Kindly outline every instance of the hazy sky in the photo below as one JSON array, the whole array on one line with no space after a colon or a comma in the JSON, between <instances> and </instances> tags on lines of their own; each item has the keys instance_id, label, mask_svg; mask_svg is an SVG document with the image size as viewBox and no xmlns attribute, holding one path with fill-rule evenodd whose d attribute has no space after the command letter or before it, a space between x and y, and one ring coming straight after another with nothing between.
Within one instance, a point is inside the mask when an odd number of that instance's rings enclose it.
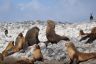
<instances>
[{"instance_id":1,"label":"hazy sky","mask_svg":"<svg viewBox=\"0 0 96 64\"><path fill-rule=\"evenodd\" d=\"M96 0L0 0L0 21L16 21L31 20L45 20L50 19L64 22L65 21L73 22L78 21L88 20L91 12L92 13L93 13L94 16L96 16Z\"/></svg>"}]
</instances>

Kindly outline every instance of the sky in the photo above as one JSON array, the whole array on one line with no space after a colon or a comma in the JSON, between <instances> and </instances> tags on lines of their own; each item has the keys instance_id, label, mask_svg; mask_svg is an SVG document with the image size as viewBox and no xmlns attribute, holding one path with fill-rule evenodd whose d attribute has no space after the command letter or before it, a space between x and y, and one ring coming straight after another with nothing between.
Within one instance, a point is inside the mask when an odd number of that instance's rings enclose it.
<instances>
[{"instance_id":1,"label":"sky","mask_svg":"<svg viewBox=\"0 0 96 64\"><path fill-rule=\"evenodd\" d=\"M0 0L0 21L19 21L34 20L49 20L47 19L54 20L64 22L66 21L71 22L76 22L80 21L89 20L90 14L91 13L94 15L92 16L96 16L96 0Z\"/></svg>"}]
</instances>

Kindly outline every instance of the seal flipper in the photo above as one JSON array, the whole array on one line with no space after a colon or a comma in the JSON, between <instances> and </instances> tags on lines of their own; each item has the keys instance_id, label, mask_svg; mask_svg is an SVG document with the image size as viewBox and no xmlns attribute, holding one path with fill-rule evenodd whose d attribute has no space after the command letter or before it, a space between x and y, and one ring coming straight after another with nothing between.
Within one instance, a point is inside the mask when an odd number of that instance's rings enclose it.
<instances>
[{"instance_id":1,"label":"seal flipper","mask_svg":"<svg viewBox=\"0 0 96 64\"><path fill-rule=\"evenodd\" d=\"M78 59L74 58L75 59L71 60L69 64L79 64L79 63Z\"/></svg>"},{"instance_id":2,"label":"seal flipper","mask_svg":"<svg viewBox=\"0 0 96 64\"><path fill-rule=\"evenodd\" d=\"M47 48L49 41L45 41L46 42L44 42Z\"/></svg>"},{"instance_id":3,"label":"seal flipper","mask_svg":"<svg viewBox=\"0 0 96 64\"><path fill-rule=\"evenodd\" d=\"M85 44L90 43L92 43L96 38L94 38L90 37Z\"/></svg>"},{"instance_id":4,"label":"seal flipper","mask_svg":"<svg viewBox=\"0 0 96 64\"><path fill-rule=\"evenodd\" d=\"M86 39L91 36L87 35L83 37L78 41L81 41Z\"/></svg>"},{"instance_id":5,"label":"seal flipper","mask_svg":"<svg viewBox=\"0 0 96 64\"><path fill-rule=\"evenodd\" d=\"M69 41L71 40L67 37L65 36L61 37L64 39L62 40Z\"/></svg>"},{"instance_id":6,"label":"seal flipper","mask_svg":"<svg viewBox=\"0 0 96 64\"><path fill-rule=\"evenodd\" d=\"M14 54L14 53L13 49L9 49L8 52L8 56L12 54Z\"/></svg>"},{"instance_id":7,"label":"seal flipper","mask_svg":"<svg viewBox=\"0 0 96 64\"><path fill-rule=\"evenodd\" d=\"M74 59L73 60L72 64L79 64L78 58L77 60L76 58Z\"/></svg>"}]
</instances>

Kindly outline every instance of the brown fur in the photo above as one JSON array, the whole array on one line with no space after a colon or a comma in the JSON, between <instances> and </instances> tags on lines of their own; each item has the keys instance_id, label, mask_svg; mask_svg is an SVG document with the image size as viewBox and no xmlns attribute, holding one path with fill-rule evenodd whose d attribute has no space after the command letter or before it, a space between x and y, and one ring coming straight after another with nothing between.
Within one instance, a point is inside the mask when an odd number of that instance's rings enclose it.
<instances>
[{"instance_id":1,"label":"brown fur","mask_svg":"<svg viewBox=\"0 0 96 64\"><path fill-rule=\"evenodd\" d=\"M12 56L8 56L4 58L3 63L6 64L15 64L15 63L17 60L18 59Z\"/></svg>"},{"instance_id":2,"label":"brown fur","mask_svg":"<svg viewBox=\"0 0 96 64\"><path fill-rule=\"evenodd\" d=\"M31 45L38 44L40 42L38 38L39 30L39 28L38 27L35 27L31 28L31 29L27 31L25 38L26 42L28 45L29 46L33 46Z\"/></svg>"},{"instance_id":3,"label":"brown fur","mask_svg":"<svg viewBox=\"0 0 96 64\"><path fill-rule=\"evenodd\" d=\"M75 45L71 42L67 43L66 42L65 46L67 49L68 55L71 61L70 64L71 64L75 61L76 64L79 64L81 62L87 61L87 60L96 58L96 53L86 53L80 52L76 49Z\"/></svg>"},{"instance_id":4,"label":"brown fur","mask_svg":"<svg viewBox=\"0 0 96 64\"><path fill-rule=\"evenodd\" d=\"M0 63L4 60L3 56L0 52Z\"/></svg>"},{"instance_id":5,"label":"brown fur","mask_svg":"<svg viewBox=\"0 0 96 64\"><path fill-rule=\"evenodd\" d=\"M96 27L93 27L91 31L91 33L96 33Z\"/></svg>"},{"instance_id":6,"label":"brown fur","mask_svg":"<svg viewBox=\"0 0 96 64\"><path fill-rule=\"evenodd\" d=\"M93 27L91 31L91 33L89 33L85 36L80 39L80 41L84 40L88 38L90 38L85 42L88 43L92 43L96 38L96 27Z\"/></svg>"},{"instance_id":7,"label":"brown fur","mask_svg":"<svg viewBox=\"0 0 96 64\"><path fill-rule=\"evenodd\" d=\"M2 53L3 57L5 57L9 55L10 49L11 51L14 47L14 41L10 41L6 48L5 49Z\"/></svg>"},{"instance_id":8,"label":"brown fur","mask_svg":"<svg viewBox=\"0 0 96 64\"><path fill-rule=\"evenodd\" d=\"M46 35L46 36L48 40L47 44L49 42L53 43L57 43L61 40L63 40L70 41L68 40L70 39L65 36L61 36L55 33L55 25L54 21L50 20L48 20L47 22Z\"/></svg>"},{"instance_id":9,"label":"brown fur","mask_svg":"<svg viewBox=\"0 0 96 64\"><path fill-rule=\"evenodd\" d=\"M15 63L16 64L34 64L34 62L29 60L30 59L23 59L25 60L20 60Z\"/></svg>"},{"instance_id":10,"label":"brown fur","mask_svg":"<svg viewBox=\"0 0 96 64\"><path fill-rule=\"evenodd\" d=\"M35 47L34 51L33 52L33 57L34 61L43 61L43 56L41 52L40 46L36 44Z\"/></svg>"},{"instance_id":11,"label":"brown fur","mask_svg":"<svg viewBox=\"0 0 96 64\"><path fill-rule=\"evenodd\" d=\"M7 56L9 57L4 58L4 62L3 60L4 64L34 64L34 63L33 59L27 58L29 57L18 58L11 56Z\"/></svg>"},{"instance_id":12,"label":"brown fur","mask_svg":"<svg viewBox=\"0 0 96 64\"><path fill-rule=\"evenodd\" d=\"M18 37L16 38L15 45L13 49L14 52L17 52L21 50L22 49L23 49L25 43L25 39L22 33L19 33Z\"/></svg>"}]
</instances>

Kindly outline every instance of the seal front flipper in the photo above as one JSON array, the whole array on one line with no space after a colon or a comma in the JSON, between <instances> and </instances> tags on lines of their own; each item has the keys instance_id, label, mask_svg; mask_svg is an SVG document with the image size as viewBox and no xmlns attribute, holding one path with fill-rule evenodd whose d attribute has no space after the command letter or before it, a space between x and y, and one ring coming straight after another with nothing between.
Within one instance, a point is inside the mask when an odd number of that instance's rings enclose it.
<instances>
[{"instance_id":1,"label":"seal front flipper","mask_svg":"<svg viewBox=\"0 0 96 64\"><path fill-rule=\"evenodd\" d=\"M49 41L45 41L46 42L44 42L47 48Z\"/></svg>"},{"instance_id":2,"label":"seal front flipper","mask_svg":"<svg viewBox=\"0 0 96 64\"><path fill-rule=\"evenodd\" d=\"M72 64L79 64L79 62L76 58L74 59L73 60Z\"/></svg>"},{"instance_id":3,"label":"seal front flipper","mask_svg":"<svg viewBox=\"0 0 96 64\"><path fill-rule=\"evenodd\" d=\"M73 58L70 58L71 62L70 60L70 64L79 64L79 61L78 56L79 55L75 54L74 53Z\"/></svg>"}]
</instances>

